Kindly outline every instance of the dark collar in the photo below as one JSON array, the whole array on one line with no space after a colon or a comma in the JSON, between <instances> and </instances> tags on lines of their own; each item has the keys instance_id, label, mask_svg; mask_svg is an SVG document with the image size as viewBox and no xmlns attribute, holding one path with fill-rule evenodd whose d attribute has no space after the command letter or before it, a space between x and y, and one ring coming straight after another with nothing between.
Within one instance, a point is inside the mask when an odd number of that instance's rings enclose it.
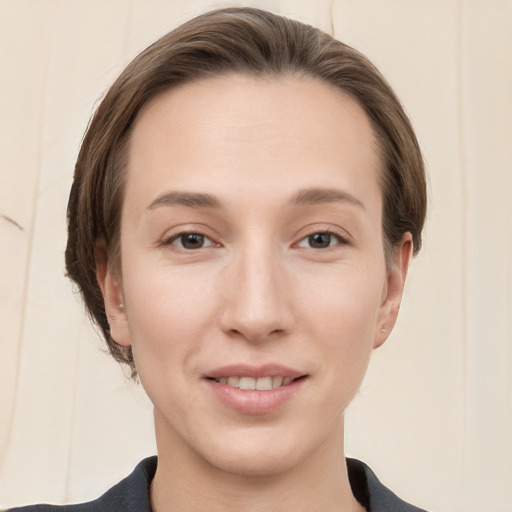
<instances>
[{"instance_id":1,"label":"dark collar","mask_svg":"<svg viewBox=\"0 0 512 512\"><path fill-rule=\"evenodd\" d=\"M355 497L369 512L426 512L406 503L381 483L373 472L365 463L355 459L347 459L347 465L350 483ZM149 487L156 470L157 462L157 456L144 459L129 477L119 484L127 483L126 488L121 490L124 496L130 496L127 511L134 512L151 512L149 504Z\"/></svg>"},{"instance_id":2,"label":"dark collar","mask_svg":"<svg viewBox=\"0 0 512 512\"><path fill-rule=\"evenodd\" d=\"M58 506L52 505L39 505L10 509L13 512L124 512L151 512L150 497L150 486L157 467L157 457L153 456L145 459L139 463L131 474L110 489L98 499L84 504ZM425 512L424 510L417 508L406 503L383 485L367 465L357 459L347 459L348 474L353 493L359 502L366 508L367 512Z\"/></svg>"},{"instance_id":3,"label":"dark collar","mask_svg":"<svg viewBox=\"0 0 512 512\"><path fill-rule=\"evenodd\" d=\"M347 458L347 466L350 484L354 495L359 502L366 508L367 512L427 512L405 502L380 482L372 470L364 463L356 459Z\"/></svg>"}]
</instances>

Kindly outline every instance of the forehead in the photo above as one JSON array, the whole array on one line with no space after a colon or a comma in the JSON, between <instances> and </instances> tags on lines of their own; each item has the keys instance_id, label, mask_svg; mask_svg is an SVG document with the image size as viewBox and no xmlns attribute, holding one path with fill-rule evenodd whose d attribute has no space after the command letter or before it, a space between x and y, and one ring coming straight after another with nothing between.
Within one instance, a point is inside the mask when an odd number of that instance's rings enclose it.
<instances>
[{"instance_id":1,"label":"forehead","mask_svg":"<svg viewBox=\"0 0 512 512\"><path fill-rule=\"evenodd\" d=\"M261 184L272 184L275 192L284 191L292 187L330 187L334 177L339 187L365 190L369 183L376 185L380 160L371 124L361 107L342 91L312 78L291 76L267 79L235 75L228 75L200 80L166 91L148 103L140 113L134 127L129 149L127 197L133 192L148 201L157 188L175 186L185 189L207 188L214 193L225 191L226 183L266 194L270 191Z\"/></svg>"}]
</instances>

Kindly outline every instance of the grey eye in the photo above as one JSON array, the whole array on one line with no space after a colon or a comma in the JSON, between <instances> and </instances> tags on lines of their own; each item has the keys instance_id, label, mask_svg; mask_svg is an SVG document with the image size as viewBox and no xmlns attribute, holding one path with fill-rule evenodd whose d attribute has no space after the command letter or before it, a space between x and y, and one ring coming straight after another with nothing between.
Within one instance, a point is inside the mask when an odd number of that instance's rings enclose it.
<instances>
[{"instance_id":1,"label":"grey eye","mask_svg":"<svg viewBox=\"0 0 512 512\"><path fill-rule=\"evenodd\" d=\"M335 233L328 231L318 231L320 232L315 232L305 237L298 242L297 247L303 248L314 249L326 249L331 248L335 246L339 246L348 245L349 243L346 239L339 235Z\"/></svg>"},{"instance_id":2,"label":"grey eye","mask_svg":"<svg viewBox=\"0 0 512 512\"><path fill-rule=\"evenodd\" d=\"M329 233L315 233L308 236L307 239L308 243L311 248L321 249L331 246L333 236Z\"/></svg>"},{"instance_id":3,"label":"grey eye","mask_svg":"<svg viewBox=\"0 0 512 512\"><path fill-rule=\"evenodd\" d=\"M201 249L201 248L214 245L210 238L206 236L199 233L182 233L173 238L171 244L180 247L187 250Z\"/></svg>"}]
</instances>

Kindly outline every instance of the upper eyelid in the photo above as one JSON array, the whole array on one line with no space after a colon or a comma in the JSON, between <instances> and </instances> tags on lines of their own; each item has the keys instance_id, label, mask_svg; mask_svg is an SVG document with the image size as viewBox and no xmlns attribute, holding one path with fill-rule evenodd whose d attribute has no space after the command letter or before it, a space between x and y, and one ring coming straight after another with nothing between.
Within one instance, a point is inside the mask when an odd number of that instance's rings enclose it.
<instances>
[{"instance_id":1,"label":"upper eyelid","mask_svg":"<svg viewBox=\"0 0 512 512\"><path fill-rule=\"evenodd\" d=\"M311 236L315 235L316 234L328 234L338 239L339 243L346 245L350 243L350 240L346 237L336 232L329 230L316 230L298 239L299 240L292 245L296 246Z\"/></svg>"},{"instance_id":2,"label":"upper eyelid","mask_svg":"<svg viewBox=\"0 0 512 512\"><path fill-rule=\"evenodd\" d=\"M163 238L162 242L164 245L168 245L181 237L181 236L194 234L199 235L209 240L214 244L218 244L215 239L211 236L199 230L185 230L171 235Z\"/></svg>"},{"instance_id":3,"label":"upper eyelid","mask_svg":"<svg viewBox=\"0 0 512 512\"><path fill-rule=\"evenodd\" d=\"M345 229L338 226L334 226L331 224L328 225L323 223L312 223L312 224L305 226L299 230L295 238L298 241L300 241L307 237L317 233L327 233L337 237L346 243L350 243L353 239L352 235Z\"/></svg>"},{"instance_id":4,"label":"upper eyelid","mask_svg":"<svg viewBox=\"0 0 512 512\"><path fill-rule=\"evenodd\" d=\"M220 238L219 234L214 231L210 228L202 224L190 223L184 223L174 226L170 227L161 235L159 243L163 243L170 240L175 239L180 236L187 234L196 234L201 235L212 240L216 242Z\"/></svg>"},{"instance_id":5,"label":"upper eyelid","mask_svg":"<svg viewBox=\"0 0 512 512\"><path fill-rule=\"evenodd\" d=\"M292 246L295 245L306 238L317 233L327 233L337 238L342 242L348 244L352 243L353 239L352 235L345 229L338 226L328 225L328 223L316 222L302 227L293 238ZM211 241L216 245L225 245L218 240L223 237L217 232L212 233L212 229L205 226L196 224L177 226L166 231L172 231L172 234L167 235L163 235L157 245L164 245L169 244L181 236L188 234L197 234L203 236ZM178 231L173 230L178 229Z\"/></svg>"}]
</instances>

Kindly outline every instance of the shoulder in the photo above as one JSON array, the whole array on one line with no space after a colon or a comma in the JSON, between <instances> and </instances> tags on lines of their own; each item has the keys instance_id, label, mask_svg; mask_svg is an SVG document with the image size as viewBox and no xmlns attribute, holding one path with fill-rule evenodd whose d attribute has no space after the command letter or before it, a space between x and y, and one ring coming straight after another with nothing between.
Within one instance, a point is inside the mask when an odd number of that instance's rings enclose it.
<instances>
[{"instance_id":1,"label":"shoulder","mask_svg":"<svg viewBox=\"0 0 512 512\"><path fill-rule=\"evenodd\" d=\"M85 503L69 505L57 505L45 504L33 505L8 509L8 512L98 512L115 510L117 512L151 512L149 493L149 487L155 473L157 464L157 456L145 459L139 463L131 474L110 489L98 499Z\"/></svg>"},{"instance_id":2,"label":"shoulder","mask_svg":"<svg viewBox=\"0 0 512 512\"><path fill-rule=\"evenodd\" d=\"M350 482L353 493L360 503L365 506L368 512L426 512L425 510L416 507L405 502L380 482L374 472L364 463L355 459L347 459L347 465Z\"/></svg>"}]
</instances>

